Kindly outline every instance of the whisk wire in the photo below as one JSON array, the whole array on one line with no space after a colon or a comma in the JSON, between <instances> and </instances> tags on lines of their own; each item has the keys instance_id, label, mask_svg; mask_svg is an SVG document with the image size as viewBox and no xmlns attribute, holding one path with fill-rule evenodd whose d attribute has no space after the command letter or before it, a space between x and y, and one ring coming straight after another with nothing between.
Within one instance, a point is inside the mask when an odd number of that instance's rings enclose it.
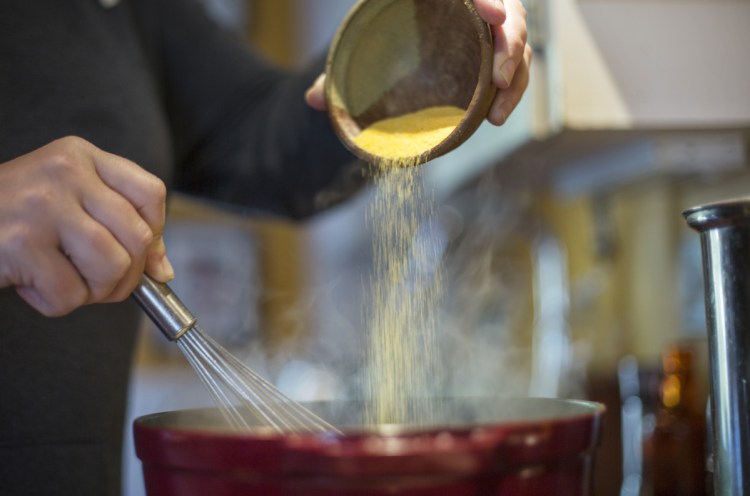
<instances>
[{"instance_id":1,"label":"whisk wire","mask_svg":"<svg viewBox=\"0 0 750 496\"><path fill-rule=\"evenodd\" d=\"M184 334L179 341L186 340L186 345L191 347L199 358L198 365L212 380L203 382L209 389L213 389L227 401L221 403L225 410L234 410L236 401L239 400L239 406L244 407L243 411L250 414L263 423L278 431L283 430L284 425L270 417L262 406L264 399L253 389L249 388L233 374L231 369L221 362L216 351L206 341L207 337L199 328L195 327ZM228 398L223 392L224 387L234 395L234 401ZM218 378L218 382L213 380Z\"/></svg>"},{"instance_id":2,"label":"whisk wire","mask_svg":"<svg viewBox=\"0 0 750 496\"><path fill-rule=\"evenodd\" d=\"M245 414L252 416L262 424L278 432L298 432L337 431L337 429L285 395L269 382L247 366L201 330L198 326L194 326L182 335L177 341L191 364L214 399L221 407L222 412L232 427L239 430L251 428L245 419Z\"/></svg>"},{"instance_id":3,"label":"whisk wire","mask_svg":"<svg viewBox=\"0 0 750 496\"><path fill-rule=\"evenodd\" d=\"M271 383L248 367L209 336L204 335L204 339L221 355L221 359L231 366L240 378L240 383L257 385L257 388L252 390L254 394L261 402L254 405L257 409L266 410L273 406L272 414L279 419L284 426L295 430L331 430L335 428L281 392Z\"/></svg>"},{"instance_id":4,"label":"whisk wire","mask_svg":"<svg viewBox=\"0 0 750 496\"><path fill-rule=\"evenodd\" d=\"M240 413L232 399L227 394L219 383L202 364L200 359L197 355L192 347L187 345L193 336L188 336L187 340L180 339L177 343L191 366L198 375L201 381L204 385L225 419L235 430L249 430L250 426Z\"/></svg>"},{"instance_id":5,"label":"whisk wire","mask_svg":"<svg viewBox=\"0 0 750 496\"><path fill-rule=\"evenodd\" d=\"M169 340L177 343L186 358L198 375L230 426L237 430L250 430L256 427L269 427L278 432L339 432L337 429L282 393L269 382L249 368L201 330L196 324L196 319L167 285L156 281L144 274L139 285L134 290L133 297L162 332ZM252 417L256 422L250 423Z\"/></svg>"}]
</instances>

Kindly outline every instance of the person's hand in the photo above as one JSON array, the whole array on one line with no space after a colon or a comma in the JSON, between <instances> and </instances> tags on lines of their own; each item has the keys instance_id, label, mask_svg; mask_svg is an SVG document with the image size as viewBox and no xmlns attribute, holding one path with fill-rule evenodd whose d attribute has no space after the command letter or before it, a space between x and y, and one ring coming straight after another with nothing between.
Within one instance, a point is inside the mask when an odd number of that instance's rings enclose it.
<instances>
[{"instance_id":1,"label":"person's hand","mask_svg":"<svg viewBox=\"0 0 750 496\"><path fill-rule=\"evenodd\" d=\"M305 98L308 105L313 108L320 111L326 111L327 105L324 94L325 80L325 74L320 74L310 88L306 91Z\"/></svg>"},{"instance_id":2,"label":"person's hand","mask_svg":"<svg viewBox=\"0 0 750 496\"><path fill-rule=\"evenodd\" d=\"M527 42L526 11L521 0L474 0L475 7L480 15L491 27L494 39L495 52L493 63L493 84L499 89L487 117L488 121L496 125L504 124L521 99L529 83L529 74L532 56L532 51ZM325 110L324 84L325 76L321 74L307 91L305 97L309 106L318 110Z\"/></svg>"},{"instance_id":3,"label":"person's hand","mask_svg":"<svg viewBox=\"0 0 750 496\"><path fill-rule=\"evenodd\" d=\"M121 301L130 295L144 271L159 281L166 282L173 277L173 270L167 258L162 236L165 218L166 187L159 179L126 159L103 151L83 139L68 137L53 142L28 154L0 165L0 288L14 286L21 297L45 316L60 316L88 303Z\"/></svg>"},{"instance_id":4,"label":"person's hand","mask_svg":"<svg viewBox=\"0 0 750 496\"><path fill-rule=\"evenodd\" d=\"M526 11L521 0L474 0L475 7L480 15L491 27L493 34L495 51L493 63L493 84L499 89L487 117L490 122L496 125L504 124L519 102L528 85L532 55L532 49L527 43Z\"/></svg>"}]
</instances>

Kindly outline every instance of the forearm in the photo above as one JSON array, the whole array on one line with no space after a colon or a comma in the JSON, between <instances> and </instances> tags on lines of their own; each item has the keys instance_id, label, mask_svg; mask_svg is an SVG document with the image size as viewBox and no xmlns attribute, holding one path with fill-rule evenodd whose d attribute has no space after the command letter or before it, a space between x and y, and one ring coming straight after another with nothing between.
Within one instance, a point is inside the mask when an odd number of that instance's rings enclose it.
<instances>
[{"instance_id":1,"label":"forearm","mask_svg":"<svg viewBox=\"0 0 750 496\"><path fill-rule=\"evenodd\" d=\"M304 101L304 92L320 69L315 67L306 74L282 76L274 83L272 91L265 92L262 99L256 98L252 91L239 93L203 143L191 151L180 170L176 187L188 193L201 195L240 206L293 217L306 217L323 207L318 200L327 189L337 188L342 176L347 174L354 165L353 158L334 135L326 114L309 108Z\"/></svg>"},{"instance_id":2,"label":"forearm","mask_svg":"<svg viewBox=\"0 0 750 496\"><path fill-rule=\"evenodd\" d=\"M185 192L271 213L299 217L310 215L316 210L315 195L334 182L352 158L335 137L325 114L310 109L304 102L305 91L322 69L322 62L305 73L290 74L275 68L250 51L243 41L221 30L210 21L196 4L183 0L143 0L136 10L140 12L147 42L155 57L173 137L176 163L175 187Z\"/></svg>"}]
</instances>

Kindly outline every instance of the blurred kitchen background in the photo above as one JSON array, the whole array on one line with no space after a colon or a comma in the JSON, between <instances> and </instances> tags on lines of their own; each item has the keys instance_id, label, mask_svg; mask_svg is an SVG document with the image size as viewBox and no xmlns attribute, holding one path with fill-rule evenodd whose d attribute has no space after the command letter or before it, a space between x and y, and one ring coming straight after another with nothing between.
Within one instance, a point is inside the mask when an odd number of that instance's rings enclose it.
<instances>
[{"instance_id":1,"label":"blurred kitchen background","mask_svg":"<svg viewBox=\"0 0 750 496\"><path fill-rule=\"evenodd\" d=\"M531 43L535 54L530 87L509 122L499 129L486 124L462 148L423 167L426 184L434 192L447 289L441 321L448 394L538 395L599 400L608 406L604 437L596 460L595 495L706 495L704 472L707 363L700 250L697 234L687 229L681 216L682 209L709 201L750 194L748 147L750 135L750 2L746 0L526 0ZM206 331L296 399L344 397L358 393L355 378L361 365L363 318L372 243L365 219L369 192L367 188L353 198L303 224L235 216L182 196L172 198L166 238L177 275L173 288L198 317ZM302 67L324 54L330 39L353 0L205 0L206 6L219 19L281 66ZM129 416L211 404L210 400L177 348L144 323L133 379ZM140 467L127 431L125 495L143 495Z\"/></svg>"}]
</instances>

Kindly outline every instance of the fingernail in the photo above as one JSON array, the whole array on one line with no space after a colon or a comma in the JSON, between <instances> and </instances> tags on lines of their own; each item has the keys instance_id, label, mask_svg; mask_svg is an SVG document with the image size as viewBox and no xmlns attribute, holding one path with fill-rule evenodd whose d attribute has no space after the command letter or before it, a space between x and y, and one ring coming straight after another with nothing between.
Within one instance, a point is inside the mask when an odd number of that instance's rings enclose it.
<instances>
[{"instance_id":1,"label":"fingernail","mask_svg":"<svg viewBox=\"0 0 750 496\"><path fill-rule=\"evenodd\" d=\"M496 125L500 125L504 124L507 119L507 115L502 107L497 107L493 109L492 122Z\"/></svg>"},{"instance_id":2,"label":"fingernail","mask_svg":"<svg viewBox=\"0 0 750 496\"><path fill-rule=\"evenodd\" d=\"M491 110L491 122L496 125L501 125L505 124L511 113L513 109L509 102L502 102L498 104L495 104Z\"/></svg>"},{"instance_id":3,"label":"fingernail","mask_svg":"<svg viewBox=\"0 0 750 496\"><path fill-rule=\"evenodd\" d=\"M505 62L501 66L499 71L501 76L505 83L505 87L508 87L511 83L515 69L515 65L514 60L510 59Z\"/></svg>"},{"instance_id":4,"label":"fingernail","mask_svg":"<svg viewBox=\"0 0 750 496\"><path fill-rule=\"evenodd\" d=\"M508 102L503 102L500 107L502 113L504 118L504 122L506 122L510 116L513 110L513 106Z\"/></svg>"},{"instance_id":5,"label":"fingernail","mask_svg":"<svg viewBox=\"0 0 750 496\"><path fill-rule=\"evenodd\" d=\"M167 281L163 282L171 281L175 276L173 267L165 253L160 262L160 268Z\"/></svg>"}]
</instances>

